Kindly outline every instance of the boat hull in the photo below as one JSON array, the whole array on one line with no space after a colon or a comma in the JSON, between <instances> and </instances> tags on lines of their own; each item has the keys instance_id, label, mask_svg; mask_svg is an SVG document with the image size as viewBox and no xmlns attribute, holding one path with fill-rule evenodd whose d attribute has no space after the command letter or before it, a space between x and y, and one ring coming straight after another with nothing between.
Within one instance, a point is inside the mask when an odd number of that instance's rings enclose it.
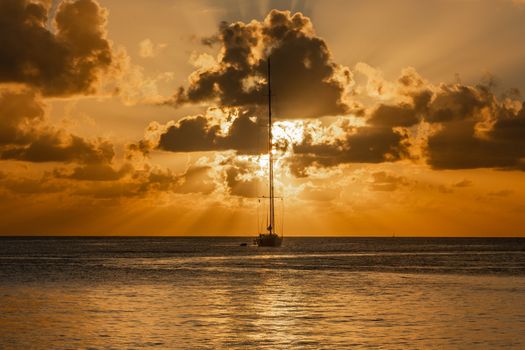
<instances>
[{"instance_id":1,"label":"boat hull","mask_svg":"<svg viewBox=\"0 0 525 350\"><path fill-rule=\"evenodd\" d=\"M256 245L263 247L277 247L281 246L283 238L281 238L283 237L276 234L260 234L255 240Z\"/></svg>"}]
</instances>

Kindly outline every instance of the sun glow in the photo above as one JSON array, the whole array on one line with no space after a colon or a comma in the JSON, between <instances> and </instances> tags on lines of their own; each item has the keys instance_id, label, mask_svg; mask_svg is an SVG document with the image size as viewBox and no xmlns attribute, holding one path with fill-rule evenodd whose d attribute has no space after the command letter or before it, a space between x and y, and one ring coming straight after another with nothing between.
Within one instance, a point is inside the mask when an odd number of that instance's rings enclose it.
<instances>
[{"instance_id":1,"label":"sun glow","mask_svg":"<svg viewBox=\"0 0 525 350\"><path fill-rule=\"evenodd\" d=\"M298 144L302 142L304 138L304 130L305 130L303 121L279 121L274 123L272 128L273 140L274 144L278 144L282 142L288 142L294 144Z\"/></svg>"},{"instance_id":2,"label":"sun glow","mask_svg":"<svg viewBox=\"0 0 525 350\"><path fill-rule=\"evenodd\" d=\"M305 133L305 121L278 121L273 124L272 131L272 153L274 170L279 174L283 172L285 167L283 159L291 157L293 153L293 145L299 144L303 141ZM255 155L237 155L236 158L241 161L247 162L253 165L253 175L257 177L263 177L268 176L269 161L269 157L267 153ZM228 125L232 125L230 121Z\"/></svg>"},{"instance_id":3,"label":"sun glow","mask_svg":"<svg viewBox=\"0 0 525 350\"><path fill-rule=\"evenodd\" d=\"M259 176L264 176L267 174L268 170L269 163L269 159L268 155L261 155L257 157L256 158L257 166L256 175Z\"/></svg>"}]
</instances>

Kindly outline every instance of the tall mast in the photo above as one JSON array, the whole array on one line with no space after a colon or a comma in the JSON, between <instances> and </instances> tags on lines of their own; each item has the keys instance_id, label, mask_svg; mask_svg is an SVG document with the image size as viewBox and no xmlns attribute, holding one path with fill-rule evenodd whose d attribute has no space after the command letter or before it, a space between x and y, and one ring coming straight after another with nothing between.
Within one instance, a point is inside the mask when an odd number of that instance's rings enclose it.
<instances>
[{"instance_id":1,"label":"tall mast","mask_svg":"<svg viewBox=\"0 0 525 350\"><path fill-rule=\"evenodd\" d=\"M271 89L271 75L270 56L267 60L268 70L268 78L267 76L268 84L268 132L269 136L268 143L269 165L269 182L270 216L270 220L268 230L270 234L274 233L275 227L274 201L274 194L273 171L273 156L272 152L273 148L272 141L272 119L271 96L272 96Z\"/></svg>"}]
</instances>

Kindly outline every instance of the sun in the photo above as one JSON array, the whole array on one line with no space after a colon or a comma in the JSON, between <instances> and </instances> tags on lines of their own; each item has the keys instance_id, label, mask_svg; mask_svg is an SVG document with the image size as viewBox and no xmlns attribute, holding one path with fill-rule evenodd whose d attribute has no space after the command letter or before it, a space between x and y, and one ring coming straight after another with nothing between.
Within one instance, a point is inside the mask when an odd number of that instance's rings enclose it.
<instances>
[{"instance_id":1,"label":"sun","mask_svg":"<svg viewBox=\"0 0 525 350\"><path fill-rule=\"evenodd\" d=\"M304 134L305 130L304 125L304 121L299 120L297 121L278 121L274 123L272 129L273 141L274 145L284 141L293 144L298 144L302 142L304 138Z\"/></svg>"}]
</instances>

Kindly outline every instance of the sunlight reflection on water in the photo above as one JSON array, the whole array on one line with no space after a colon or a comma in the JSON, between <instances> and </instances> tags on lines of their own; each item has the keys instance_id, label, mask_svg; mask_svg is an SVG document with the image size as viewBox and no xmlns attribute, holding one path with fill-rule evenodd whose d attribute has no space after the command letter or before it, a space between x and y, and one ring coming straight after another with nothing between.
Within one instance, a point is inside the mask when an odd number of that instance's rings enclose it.
<instances>
[{"instance_id":1,"label":"sunlight reflection on water","mask_svg":"<svg viewBox=\"0 0 525 350\"><path fill-rule=\"evenodd\" d=\"M479 276L435 275L410 275L379 273L327 273L315 272L308 275L284 272L276 274L233 277L226 279L211 276L166 284L116 284L112 283L22 286L1 289L2 314L0 324L3 334L1 342L5 347L26 348L47 344L59 348L106 347L109 343L117 348L155 346L170 348L228 348L245 346L262 348L321 347L337 348L382 345L388 348L473 348L481 341L479 348L521 347L525 344L522 332L525 320L522 302L525 285L524 278Z\"/></svg>"},{"instance_id":2,"label":"sunlight reflection on water","mask_svg":"<svg viewBox=\"0 0 525 350\"><path fill-rule=\"evenodd\" d=\"M91 253L92 259L80 260L71 257L47 262L16 260L0 266L0 348L142 348L146 347L194 349L247 348L287 349L291 348L332 349L383 347L389 349L428 348L452 349L525 348L525 306L522 301L525 290L525 277L521 274L487 274L442 273L402 272L398 269L413 262L405 260L391 266L394 272L373 271L370 261L361 262L365 270L343 268L351 254L303 254L279 251L280 257L265 252L258 256L231 255L172 257L139 254L129 257L103 256ZM523 267L522 255L516 253L509 264ZM464 268L480 266L463 259ZM303 266L326 266L318 269L299 269ZM494 265L494 261L488 261L484 266Z\"/></svg>"}]
</instances>

